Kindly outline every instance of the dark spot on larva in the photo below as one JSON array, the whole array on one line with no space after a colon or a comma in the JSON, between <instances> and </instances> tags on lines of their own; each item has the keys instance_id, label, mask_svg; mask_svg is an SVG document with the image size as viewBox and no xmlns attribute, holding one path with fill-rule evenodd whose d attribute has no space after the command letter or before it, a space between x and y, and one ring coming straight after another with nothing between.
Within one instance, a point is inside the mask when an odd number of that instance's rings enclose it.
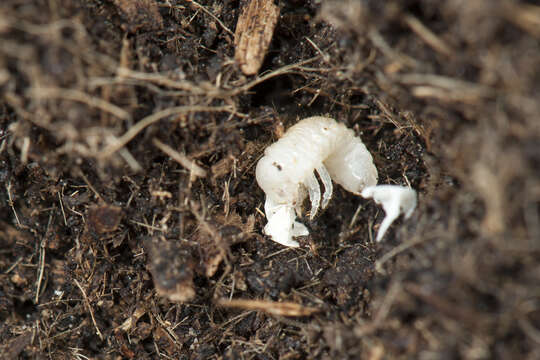
<instances>
[{"instance_id":1,"label":"dark spot on larva","mask_svg":"<svg viewBox=\"0 0 540 360\"><path fill-rule=\"evenodd\" d=\"M328 127L323 127L324 132L325 131L328 131Z\"/></svg>"},{"instance_id":2,"label":"dark spot on larva","mask_svg":"<svg viewBox=\"0 0 540 360\"><path fill-rule=\"evenodd\" d=\"M279 171L282 171L282 166L279 164L275 162L274 161L272 165L276 167Z\"/></svg>"}]
</instances>

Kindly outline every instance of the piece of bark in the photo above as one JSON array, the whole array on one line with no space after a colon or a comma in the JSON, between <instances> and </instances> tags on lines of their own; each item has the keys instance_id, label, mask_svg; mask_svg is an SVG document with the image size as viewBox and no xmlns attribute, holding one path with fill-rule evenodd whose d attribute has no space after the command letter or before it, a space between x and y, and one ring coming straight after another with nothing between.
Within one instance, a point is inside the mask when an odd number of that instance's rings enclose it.
<instances>
[{"instance_id":1,"label":"piece of bark","mask_svg":"<svg viewBox=\"0 0 540 360\"><path fill-rule=\"evenodd\" d=\"M244 74L249 75L253 75L257 73L261 66L271 41L273 34L279 15L280 10L278 6L274 4L274 0L251 0L243 10L238 19L235 34L235 59Z\"/></svg>"}]
</instances>

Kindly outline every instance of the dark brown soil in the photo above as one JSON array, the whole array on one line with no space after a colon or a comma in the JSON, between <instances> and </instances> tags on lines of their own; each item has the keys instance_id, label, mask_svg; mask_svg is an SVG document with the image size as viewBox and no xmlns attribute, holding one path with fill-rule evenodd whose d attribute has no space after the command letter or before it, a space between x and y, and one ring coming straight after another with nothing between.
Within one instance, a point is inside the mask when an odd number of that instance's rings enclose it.
<instances>
[{"instance_id":1,"label":"dark brown soil","mask_svg":"<svg viewBox=\"0 0 540 360\"><path fill-rule=\"evenodd\" d=\"M0 12L0 359L458 359L539 359L540 353L540 8L536 1L488 0L469 1L389 0L284 0L274 37L259 76L245 77L234 62L234 30L240 9L247 1L221 0L2 0ZM382 243L374 243L373 236L384 214L379 207L338 187L328 209L308 225L311 231L299 249L285 249L262 235L264 195L255 182L254 167L264 148L299 119L314 115L330 115L354 129L372 152L383 183L410 185L419 191L419 206L410 220L395 222ZM312 315L294 318L219 306L227 298L289 302L320 310ZM163 151L163 144L195 161L207 174L197 177Z\"/></svg>"}]
</instances>

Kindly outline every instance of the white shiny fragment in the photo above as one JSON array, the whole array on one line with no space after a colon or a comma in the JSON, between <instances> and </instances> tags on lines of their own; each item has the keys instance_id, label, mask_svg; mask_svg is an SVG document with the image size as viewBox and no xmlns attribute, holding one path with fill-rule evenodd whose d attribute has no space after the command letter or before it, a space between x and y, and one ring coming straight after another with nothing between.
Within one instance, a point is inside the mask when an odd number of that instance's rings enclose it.
<instances>
[{"instance_id":1,"label":"white shiny fragment","mask_svg":"<svg viewBox=\"0 0 540 360\"><path fill-rule=\"evenodd\" d=\"M294 247L299 247L299 243L291 239L294 237L303 236L307 236L309 233L308 229L301 223L295 221L296 216L294 208L290 205L277 204L273 203L271 199L267 197L265 204L265 212L268 222L264 229L264 233L272 238L272 240L285 246Z\"/></svg>"},{"instance_id":2,"label":"white shiny fragment","mask_svg":"<svg viewBox=\"0 0 540 360\"><path fill-rule=\"evenodd\" d=\"M378 185L364 188L361 194L364 198L372 198L377 204L381 204L385 212L386 216L380 226L376 239L377 243L381 240L389 227L399 216L403 212L405 219L409 218L416 207L417 201L417 196L416 191L408 187L393 185Z\"/></svg>"}]
</instances>

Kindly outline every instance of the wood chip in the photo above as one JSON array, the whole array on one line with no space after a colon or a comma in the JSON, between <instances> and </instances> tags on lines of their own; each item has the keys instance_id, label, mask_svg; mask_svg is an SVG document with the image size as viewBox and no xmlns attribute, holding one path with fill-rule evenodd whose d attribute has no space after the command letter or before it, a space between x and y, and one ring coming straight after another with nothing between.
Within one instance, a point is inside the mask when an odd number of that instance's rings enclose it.
<instances>
[{"instance_id":1,"label":"wood chip","mask_svg":"<svg viewBox=\"0 0 540 360\"><path fill-rule=\"evenodd\" d=\"M262 64L272 38L275 26L276 26L280 11L279 6L275 5L273 0L251 0L248 5L244 8L238 19L235 34L235 59L244 74L249 75L253 75L257 73Z\"/></svg>"},{"instance_id":2,"label":"wood chip","mask_svg":"<svg viewBox=\"0 0 540 360\"><path fill-rule=\"evenodd\" d=\"M241 299L233 299L231 300L225 299L218 300L218 305L231 308L238 308L246 310L252 310L261 311L271 315L294 317L309 316L321 310L313 307L307 307L300 304L289 302L276 302L263 300Z\"/></svg>"}]
</instances>

